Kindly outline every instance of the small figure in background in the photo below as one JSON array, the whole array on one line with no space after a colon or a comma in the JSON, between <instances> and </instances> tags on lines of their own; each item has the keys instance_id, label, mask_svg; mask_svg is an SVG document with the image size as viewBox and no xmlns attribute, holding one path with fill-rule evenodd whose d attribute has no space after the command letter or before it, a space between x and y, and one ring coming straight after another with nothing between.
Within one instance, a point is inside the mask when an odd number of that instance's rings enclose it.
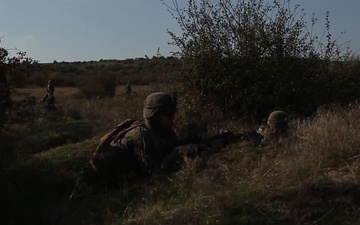
<instances>
[{"instance_id":1,"label":"small figure in background","mask_svg":"<svg viewBox=\"0 0 360 225\"><path fill-rule=\"evenodd\" d=\"M127 96L130 96L131 94L131 92L132 90L130 81L128 81L126 85L126 90L125 91Z\"/></svg>"},{"instance_id":2,"label":"small figure in background","mask_svg":"<svg viewBox=\"0 0 360 225\"><path fill-rule=\"evenodd\" d=\"M41 102L47 101L46 102L46 106L50 108L54 107L55 98L54 93L55 89L51 80L49 80L48 83L46 90L46 92L40 101Z\"/></svg>"}]
</instances>

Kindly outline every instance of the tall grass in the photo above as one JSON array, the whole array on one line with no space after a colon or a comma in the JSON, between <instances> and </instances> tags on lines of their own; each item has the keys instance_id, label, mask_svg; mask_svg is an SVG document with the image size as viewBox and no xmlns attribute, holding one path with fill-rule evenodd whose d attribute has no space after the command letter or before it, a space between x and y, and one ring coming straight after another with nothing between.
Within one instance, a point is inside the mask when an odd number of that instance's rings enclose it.
<instances>
[{"instance_id":1,"label":"tall grass","mask_svg":"<svg viewBox=\"0 0 360 225\"><path fill-rule=\"evenodd\" d=\"M288 167L293 169L292 175L305 180L311 181L322 175L322 171L338 169L352 163L360 154L360 138L359 134L360 124L358 123L360 116L360 109L358 104L350 107L337 107L329 109L320 109L314 118L310 120L305 120L298 124L296 136L297 140L293 145L288 147ZM355 176L353 182L357 184L357 179Z\"/></svg>"},{"instance_id":2,"label":"tall grass","mask_svg":"<svg viewBox=\"0 0 360 225\"><path fill-rule=\"evenodd\" d=\"M349 224L356 224L360 214L359 199L360 191L357 186L360 173L360 138L357 134L359 128L357 124L360 114L359 104L349 107L336 107L319 109L318 113L312 118L301 120L296 120L291 123L291 132L288 138L279 145L273 148L257 148L247 147L241 144L231 146L205 160L205 165L197 162L188 162L181 171L171 178L170 184L159 184L152 186L153 190L141 194L145 200L128 210L121 223L130 224L312 224L337 224L345 221ZM161 199L157 196L158 192L164 193Z\"/></svg>"},{"instance_id":3,"label":"tall grass","mask_svg":"<svg viewBox=\"0 0 360 225\"><path fill-rule=\"evenodd\" d=\"M313 118L302 119L296 120L291 123L291 133L288 138L282 145L274 149L263 149L261 154L255 157L257 162L250 176L253 178L252 182L266 183L269 188L277 189L281 189L285 187L294 187L307 188L318 183L325 180L333 182L339 181L340 178L335 176L346 176L350 175L352 179L347 179L352 186L358 184L360 172L359 168L360 146L360 137L358 133L360 126L357 122L360 116L360 109L358 104L348 107L333 106L330 108L321 108ZM241 160L245 160L253 154L247 154ZM342 173L332 173L332 171L346 170ZM254 165L254 157L247 160ZM248 162L246 167L249 168Z\"/></svg>"},{"instance_id":4,"label":"tall grass","mask_svg":"<svg viewBox=\"0 0 360 225\"><path fill-rule=\"evenodd\" d=\"M79 89L71 87L56 87L55 96L56 98L55 103L58 107L58 111L62 111L63 116L67 118L76 120L80 119L84 119L88 120L96 126L94 131L96 134L105 132L110 129L111 129L123 120L129 118L141 118L144 99L149 94L156 91L155 87L147 86L134 86L132 94L130 97L125 95L125 88L121 86L118 86L114 97L110 98L102 98L98 99L84 98L81 94ZM15 100L20 100L29 95L33 96L39 101L44 93L45 89L35 87L33 88L28 88L16 89L14 97Z\"/></svg>"},{"instance_id":5,"label":"tall grass","mask_svg":"<svg viewBox=\"0 0 360 225\"><path fill-rule=\"evenodd\" d=\"M342 223L356 225L360 218L360 190L358 186L360 174L360 138L358 134L359 127L360 107L357 103L348 107L335 106L330 108L322 108L311 118L291 121L289 137L273 148L253 148L241 143L232 145L206 158L187 160L181 170L167 177L155 175L147 179L127 182L120 189L110 190L92 195L82 201L69 203L67 199L75 181L76 175L95 149L97 137L92 139L51 149L14 164L0 174L0 178L6 185L0 186L0 192L7 207L2 210L2 221L6 223L21 224L92 224L96 225L109 224L240 224L338 224ZM82 99L74 95L61 102L65 115L70 116L73 109L77 114L97 127L94 135L102 135L124 119L141 117L144 98L155 90L151 88L135 89L133 97L126 100L120 92L114 98L91 100ZM201 125L196 131L203 135L216 132L220 129L244 130L255 126L247 126L233 119L206 122L212 118L206 112L190 119L191 123L198 121ZM185 132L190 130L186 116L189 112L182 108L181 98L177 116L179 129Z\"/></svg>"}]
</instances>

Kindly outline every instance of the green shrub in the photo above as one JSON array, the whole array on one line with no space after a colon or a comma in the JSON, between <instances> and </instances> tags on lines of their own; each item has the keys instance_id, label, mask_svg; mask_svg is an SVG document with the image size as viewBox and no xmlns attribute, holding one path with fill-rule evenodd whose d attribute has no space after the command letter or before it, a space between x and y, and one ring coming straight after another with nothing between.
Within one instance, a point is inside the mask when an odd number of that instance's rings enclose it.
<instances>
[{"instance_id":1,"label":"green shrub","mask_svg":"<svg viewBox=\"0 0 360 225\"><path fill-rule=\"evenodd\" d=\"M6 49L0 46L0 144L0 156L4 152L10 150L7 136L9 127L12 121L13 114L21 110L11 99L11 94L13 89L14 83L11 83L11 77L14 80L18 80L21 75L23 76L27 74L30 65L34 63L33 59L27 56L25 52L17 51L16 49L16 55L12 57L9 56L9 51ZM18 85L23 85L20 81ZM0 40L1 43L1 37Z\"/></svg>"},{"instance_id":2,"label":"green shrub","mask_svg":"<svg viewBox=\"0 0 360 225\"><path fill-rule=\"evenodd\" d=\"M270 3L264 0L238 1L223 0L219 1L211 0L189 0L186 8L180 8L175 0L173 6L169 6L169 10L178 22L182 32L179 34L169 31L174 44L181 50L176 54L181 58L182 64L179 73L171 74L176 83L181 96L185 95L188 99L188 108L194 111L196 107L200 110L215 111L214 117L222 117L232 115L240 115L244 118L261 120L271 110L278 108L296 112L303 115L309 115L314 112L319 105L331 102L344 93L340 92L333 92L334 88L339 91L342 84L348 84L342 74L346 73L346 60L351 53L346 49L342 52L336 40L331 40L329 14L326 14L326 27L324 39L311 32L317 21L313 16L311 27L307 27L305 20L305 11L298 5L291 7L291 1L281 1L277 0ZM215 108L221 108L222 112L218 112Z\"/></svg>"}]
</instances>

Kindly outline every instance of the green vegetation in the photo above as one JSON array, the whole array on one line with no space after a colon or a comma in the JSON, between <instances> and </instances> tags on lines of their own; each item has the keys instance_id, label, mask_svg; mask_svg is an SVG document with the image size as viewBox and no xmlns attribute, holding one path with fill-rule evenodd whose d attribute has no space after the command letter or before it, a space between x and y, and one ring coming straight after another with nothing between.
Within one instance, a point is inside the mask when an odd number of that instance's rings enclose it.
<instances>
[{"instance_id":1,"label":"green vegetation","mask_svg":"<svg viewBox=\"0 0 360 225\"><path fill-rule=\"evenodd\" d=\"M22 85L42 86L45 87L48 79L52 79L57 86L74 86L81 87L83 82L86 80L93 80L94 82L102 77L102 79L107 79L108 76L111 77L116 85L125 85L129 79L134 85L145 85L159 81L158 80L159 71L172 70L178 65L179 60L173 57L166 57L158 56L151 59L147 58L143 58L119 60L105 60L85 62L56 62L44 64L34 64L28 77L22 79ZM20 86L19 81L16 86Z\"/></svg>"},{"instance_id":2,"label":"green vegetation","mask_svg":"<svg viewBox=\"0 0 360 225\"><path fill-rule=\"evenodd\" d=\"M188 104L192 106L197 105L199 111L205 110L214 111L213 117L222 118L240 114L248 119L254 119L258 122L274 108L281 108L291 112L295 112L303 116L308 116L315 112L318 106L332 102L343 103L357 99L360 94L353 84L360 82L358 75L351 72L354 65L349 61L351 52L333 39L330 30L330 23L329 14L326 15L326 28L323 38L312 32L317 22L317 18L311 18L311 27L306 22L306 12L298 5L293 7L291 1L274 1L270 3L264 0L240 1L221 0L217 1L199 0L189 0L187 8L179 8L176 0L168 7L173 16L178 22L182 31L180 34L169 32L175 45L181 50L178 54L182 62L179 73L171 73L173 80L179 81L175 85L181 96L186 96Z\"/></svg>"},{"instance_id":3,"label":"green vegetation","mask_svg":"<svg viewBox=\"0 0 360 225\"><path fill-rule=\"evenodd\" d=\"M291 135L285 143L276 149L260 149L237 145L230 146L204 161L198 160L187 162L182 170L168 177L156 176L124 184L122 188L102 191L80 201L70 202L68 198L78 173L92 155L100 137L106 130L94 132L91 139L80 139L77 143L64 143L63 145L32 154L19 154L17 158L2 163L0 194L3 205L0 215L4 224L163 224L308 224L315 222L319 224L338 224L343 221L354 225L360 218L358 177L360 170L358 125L351 121L357 121L360 115L359 104L347 108L338 106L328 109L320 109L314 118L302 121L294 120L291 125L292 131ZM23 132L28 134L28 139L38 137L38 144L42 144L44 133L57 132L66 136L69 129L74 131L70 134L81 134L86 138L89 123L82 120L61 120L45 122L47 116L38 122L39 127L34 123ZM121 107L107 108L107 113L102 113L100 106L78 112L84 117L88 117L91 124L108 121L115 115L121 120L130 116L131 111L122 110L138 103L136 111L140 113L144 96L149 90L128 101L123 101ZM100 100L102 106L113 105L120 100L115 98ZM244 130L240 120L232 120L232 129ZM223 123L218 123L219 128L229 128ZM111 125L101 125L113 128L117 123L113 121ZM179 115L183 114L184 108L179 108ZM75 105L81 105L77 99ZM24 142L15 142L15 146ZM83 99L84 104L89 100ZM55 137L48 136L48 140Z\"/></svg>"},{"instance_id":4,"label":"green vegetation","mask_svg":"<svg viewBox=\"0 0 360 225\"><path fill-rule=\"evenodd\" d=\"M187 8L183 9L169 6L174 16L179 22L183 32L179 37L171 33L174 42L181 50L176 57L161 57L83 62L56 62L45 64L27 61L21 53L17 62L7 59L7 50L0 48L0 92L1 102L0 139L0 224L64 224L75 225L84 224L103 225L132 224L269 224L347 224L356 225L360 219L360 141L359 132L360 106L358 102L360 62L347 51L341 52L338 44L332 39L327 25L325 42L305 30L303 11L298 7L292 9L276 0L271 6L261 0L236 2L227 0L214 1L190 0ZM176 130L180 137L195 135L208 136L225 129L239 131L257 128L259 121L273 109L285 109L292 115L290 136L275 148L253 148L240 144L234 144L207 158L186 161L182 169L168 177L157 175L141 180L127 181L118 189L102 190L82 200L70 202L68 198L77 176L94 151L101 136L125 119L141 117L144 98L150 93L163 90L172 91L176 90L179 94ZM43 94L48 78L55 83L55 108L50 110L37 101ZM129 79L133 85L132 96L126 96L124 86Z\"/></svg>"},{"instance_id":5,"label":"green vegetation","mask_svg":"<svg viewBox=\"0 0 360 225\"><path fill-rule=\"evenodd\" d=\"M41 123L34 125L27 125L23 133L28 135L24 135L18 134L18 136L23 136L20 147L23 152L37 152L49 149L64 144L77 142L84 139L92 137L93 125L87 121L75 120L77 121L60 121Z\"/></svg>"}]
</instances>

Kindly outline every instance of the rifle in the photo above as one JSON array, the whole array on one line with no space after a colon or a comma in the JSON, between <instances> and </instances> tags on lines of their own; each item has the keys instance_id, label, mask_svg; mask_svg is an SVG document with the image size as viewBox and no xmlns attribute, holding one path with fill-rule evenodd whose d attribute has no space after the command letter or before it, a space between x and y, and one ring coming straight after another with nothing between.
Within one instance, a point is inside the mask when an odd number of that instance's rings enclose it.
<instances>
[{"instance_id":1,"label":"rifle","mask_svg":"<svg viewBox=\"0 0 360 225\"><path fill-rule=\"evenodd\" d=\"M252 131L244 131L240 132L226 131L208 138L195 140L197 141L191 140L181 141L176 148L182 148L183 146L190 145L194 145L198 147L198 151L202 151L204 149L202 148L207 148L212 152L216 152L230 144L237 143L245 142L245 141L249 142L253 145L256 146L261 142L262 136L254 130L250 130Z\"/></svg>"},{"instance_id":2,"label":"rifle","mask_svg":"<svg viewBox=\"0 0 360 225\"><path fill-rule=\"evenodd\" d=\"M185 139L179 142L175 148L164 160L163 169L170 170L176 169L177 170L180 168L186 158L193 159L199 157L208 157L214 154L230 144L237 143L247 142L254 146L258 146L261 142L262 136L254 130L250 131L236 132L226 131L216 135L204 139L198 138L191 138Z\"/></svg>"}]
</instances>

